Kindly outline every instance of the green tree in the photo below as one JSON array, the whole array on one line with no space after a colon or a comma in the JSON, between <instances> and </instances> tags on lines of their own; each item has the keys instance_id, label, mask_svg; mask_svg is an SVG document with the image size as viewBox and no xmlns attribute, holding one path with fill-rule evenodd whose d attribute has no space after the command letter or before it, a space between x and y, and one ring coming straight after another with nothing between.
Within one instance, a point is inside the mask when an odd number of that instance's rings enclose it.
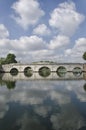
<instances>
[{"instance_id":1,"label":"green tree","mask_svg":"<svg viewBox=\"0 0 86 130\"><path fill-rule=\"evenodd\" d=\"M5 58L0 58L0 64L5 64Z\"/></svg>"},{"instance_id":2,"label":"green tree","mask_svg":"<svg viewBox=\"0 0 86 130\"><path fill-rule=\"evenodd\" d=\"M83 57L84 60L86 60L86 52L84 52Z\"/></svg>"},{"instance_id":3,"label":"green tree","mask_svg":"<svg viewBox=\"0 0 86 130\"><path fill-rule=\"evenodd\" d=\"M14 63L18 63L17 62L15 58L17 57L13 54L9 53L6 58L5 61L6 64Z\"/></svg>"}]
</instances>

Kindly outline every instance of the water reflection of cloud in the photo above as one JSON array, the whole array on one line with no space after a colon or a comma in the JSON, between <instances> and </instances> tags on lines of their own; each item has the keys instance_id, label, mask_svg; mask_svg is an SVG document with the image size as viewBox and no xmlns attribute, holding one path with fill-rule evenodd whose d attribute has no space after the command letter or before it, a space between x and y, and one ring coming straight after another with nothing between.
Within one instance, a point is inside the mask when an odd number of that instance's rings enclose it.
<instances>
[{"instance_id":1,"label":"water reflection of cloud","mask_svg":"<svg viewBox=\"0 0 86 130\"><path fill-rule=\"evenodd\" d=\"M20 81L16 83L16 85L15 89L10 91L5 89L0 88L0 116L1 114L0 118L3 118L7 111L8 111L9 107L7 104L11 102L19 103L21 107L26 105L30 105L33 107L34 113L35 113L40 116L46 118L49 112L54 111L54 106L44 104L44 102L48 99L52 101L56 107L59 106L60 106L61 110L61 113L58 113L58 111L52 113L51 116L50 121L52 122L53 126L54 129L58 130L58 129L63 127L66 128L63 130L65 130L69 129L64 127L67 123L69 125L65 126L70 128L71 127L72 129L69 130L75 130L74 127L76 128L76 129L81 127L84 123L82 116L78 113L75 107L68 104L71 104L71 96L70 92L74 92L79 100L81 101L85 101L86 103L86 93L83 88L82 84L84 84L83 80L82 82L77 81L79 82L73 81L41 81L43 82L36 81L24 82ZM19 121L17 122L22 125L21 129L19 130L23 130L28 129L29 126L32 130L31 123L37 125L37 130L39 129L43 130L39 127L41 127L41 124L37 123L41 121L38 120L40 119L34 120L32 116L31 120L25 113ZM80 127L78 127L79 125L80 122ZM42 129L44 130L46 128ZM38 117L33 117L36 118ZM71 114L71 118L70 116ZM70 125L70 127L68 126ZM76 122L78 123L75 123ZM35 127L34 128L35 130Z\"/></svg>"},{"instance_id":2,"label":"water reflection of cloud","mask_svg":"<svg viewBox=\"0 0 86 130\"><path fill-rule=\"evenodd\" d=\"M77 86L75 90L74 90L77 97L80 101L81 102L86 102L86 92L84 90L80 85L78 88Z\"/></svg>"},{"instance_id":3,"label":"water reflection of cloud","mask_svg":"<svg viewBox=\"0 0 86 130\"><path fill-rule=\"evenodd\" d=\"M8 97L8 93L7 95L4 94L8 92L7 91L3 92L4 89L1 88L0 93L0 118L3 118L8 110L9 110L9 104L8 106L7 101L6 98Z\"/></svg>"},{"instance_id":4,"label":"water reflection of cloud","mask_svg":"<svg viewBox=\"0 0 86 130\"><path fill-rule=\"evenodd\" d=\"M64 104L70 102L70 98L67 91L66 93L65 90L65 85L64 88L61 89L62 85L63 85L65 84L61 84L61 85L59 88L59 83L58 85L56 81L56 85L54 81L51 86L50 82L43 82L40 84L39 84L40 82L37 83L36 81L36 83L32 84L34 83L30 84L30 86L27 86L29 84L26 84L26 86L21 86L21 87L16 87L15 91L13 91L13 92L10 99L13 101L18 102L19 102L23 105L27 104L34 105L39 104L43 104L43 101L47 99L48 97L52 99L50 100L56 101L56 103L60 104ZM18 85L20 86L19 84Z\"/></svg>"},{"instance_id":5,"label":"water reflection of cloud","mask_svg":"<svg viewBox=\"0 0 86 130\"><path fill-rule=\"evenodd\" d=\"M37 116L32 116L27 114L29 113L24 113L20 119L18 120L17 121L17 125L22 127L18 130L48 130L44 127L45 126L41 124L39 118L38 120Z\"/></svg>"},{"instance_id":6,"label":"water reflection of cloud","mask_svg":"<svg viewBox=\"0 0 86 130\"><path fill-rule=\"evenodd\" d=\"M16 89L16 92L15 90L11 96L11 100L16 102L20 102L22 105L26 105L24 104L28 105L29 103L29 105L42 104L44 99L46 98L47 94L46 92L33 90L29 89L25 91L22 91L24 90L18 91Z\"/></svg>"},{"instance_id":7,"label":"water reflection of cloud","mask_svg":"<svg viewBox=\"0 0 86 130\"><path fill-rule=\"evenodd\" d=\"M6 113L9 109L9 106L5 104L0 102L0 119L4 117Z\"/></svg>"},{"instance_id":8,"label":"water reflection of cloud","mask_svg":"<svg viewBox=\"0 0 86 130\"><path fill-rule=\"evenodd\" d=\"M52 107L51 106L47 106L43 105L44 106L38 106L34 107L34 109L35 113L36 113L41 116L43 117L47 117L49 112L51 111Z\"/></svg>"},{"instance_id":9,"label":"water reflection of cloud","mask_svg":"<svg viewBox=\"0 0 86 130\"><path fill-rule=\"evenodd\" d=\"M56 130L60 130L58 129L65 130L70 130L68 129L73 130L77 130L86 124L85 123L85 122L81 115L79 114L72 104L68 104L66 105L67 106L63 105L60 113L56 113L51 116L51 121L53 125L53 128Z\"/></svg>"},{"instance_id":10,"label":"water reflection of cloud","mask_svg":"<svg viewBox=\"0 0 86 130\"><path fill-rule=\"evenodd\" d=\"M52 100L60 105L62 104L66 104L70 102L71 102L70 99L69 95L67 94L69 93L66 93L55 91L54 90L50 92L50 96Z\"/></svg>"},{"instance_id":11,"label":"water reflection of cloud","mask_svg":"<svg viewBox=\"0 0 86 130\"><path fill-rule=\"evenodd\" d=\"M84 83L84 81L79 81L81 82L78 81L76 82L72 82L68 83L67 81L67 84L66 88L69 92L70 91L74 92L78 100L79 98L80 102L86 102L86 92L85 92L83 87Z\"/></svg>"}]
</instances>

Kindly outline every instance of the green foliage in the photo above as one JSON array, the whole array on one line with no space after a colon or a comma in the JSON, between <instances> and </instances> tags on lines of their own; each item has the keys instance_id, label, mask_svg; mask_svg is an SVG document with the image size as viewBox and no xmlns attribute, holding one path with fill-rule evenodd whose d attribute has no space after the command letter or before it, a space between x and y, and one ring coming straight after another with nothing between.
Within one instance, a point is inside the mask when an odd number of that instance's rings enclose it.
<instances>
[{"instance_id":1,"label":"green foliage","mask_svg":"<svg viewBox=\"0 0 86 130\"><path fill-rule=\"evenodd\" d=\"M86 52L84 52L83 57L84 60L86 60Z\"/></svg>"},{"instance_id":2,"label":"green foliage","mask_svg":"<svg viewBox=\"0 0 86 130\"><path fill-rule=\"evenodd\" d=\"M0 58L0 64L5 64L5 58Z\"/></svg>"},{"instance_id":3,"label":"green foliage","mask_svg":"<svg viewBox=\"0 0 86 130\"><path fill-rule=\"evenodd\" d=\"M9 53L6 58L5 60L7 64L13 63L17 63L16 59L15 61L16 56L13 54Z\"/></svg>"},{"instance_id":4,"label":"green foliage","mask_svg":"<svg viewBox=\"0 0 86 130\"><path fill-rule=\"evenodd\" d=\"M13 54L9 53L6 58L0 58L0 63L1 65L4 64L17 63L16 58L15 60L16 56Z\"/></svg>"}]
</instances>

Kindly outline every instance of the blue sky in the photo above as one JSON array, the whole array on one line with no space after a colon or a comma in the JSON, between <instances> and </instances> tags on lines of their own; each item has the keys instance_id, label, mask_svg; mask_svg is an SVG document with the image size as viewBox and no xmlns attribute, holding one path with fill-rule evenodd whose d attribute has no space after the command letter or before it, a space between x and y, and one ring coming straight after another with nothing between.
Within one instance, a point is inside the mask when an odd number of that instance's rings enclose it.
<instances>
[{"instance_id":1,"label":"blue sky","mask_svg":"<svg viewBox=\"0 0 86 130\"><path fill-rule=\"evenodd\" d=\"M86 51L86 9L85 4L86 6L86 0L6 0L0 0L0 57L4 57L5 56L9 53L14 53L16 56L18 61L24 62L28 62L43 60L51 60L59 62L85 62L82 58L83 53Z\"/></svg>"}]
</instances>

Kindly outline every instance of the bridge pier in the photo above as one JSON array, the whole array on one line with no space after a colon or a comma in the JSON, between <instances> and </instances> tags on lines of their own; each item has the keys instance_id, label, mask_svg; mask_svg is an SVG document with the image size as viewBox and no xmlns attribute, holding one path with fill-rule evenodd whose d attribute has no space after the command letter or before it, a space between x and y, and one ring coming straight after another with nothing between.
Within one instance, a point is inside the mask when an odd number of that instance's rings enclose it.
<instances>
[{"instance_id":1,"label":"bridge pier","mask_svg":"<svg viewBox=\"0 0 86 130\"><path fill-rule=\"evenodd\" d=\"M84 65L83 63L83 69L85 73L86 71L86 62Z\"/></svg>"}]
</instances>

